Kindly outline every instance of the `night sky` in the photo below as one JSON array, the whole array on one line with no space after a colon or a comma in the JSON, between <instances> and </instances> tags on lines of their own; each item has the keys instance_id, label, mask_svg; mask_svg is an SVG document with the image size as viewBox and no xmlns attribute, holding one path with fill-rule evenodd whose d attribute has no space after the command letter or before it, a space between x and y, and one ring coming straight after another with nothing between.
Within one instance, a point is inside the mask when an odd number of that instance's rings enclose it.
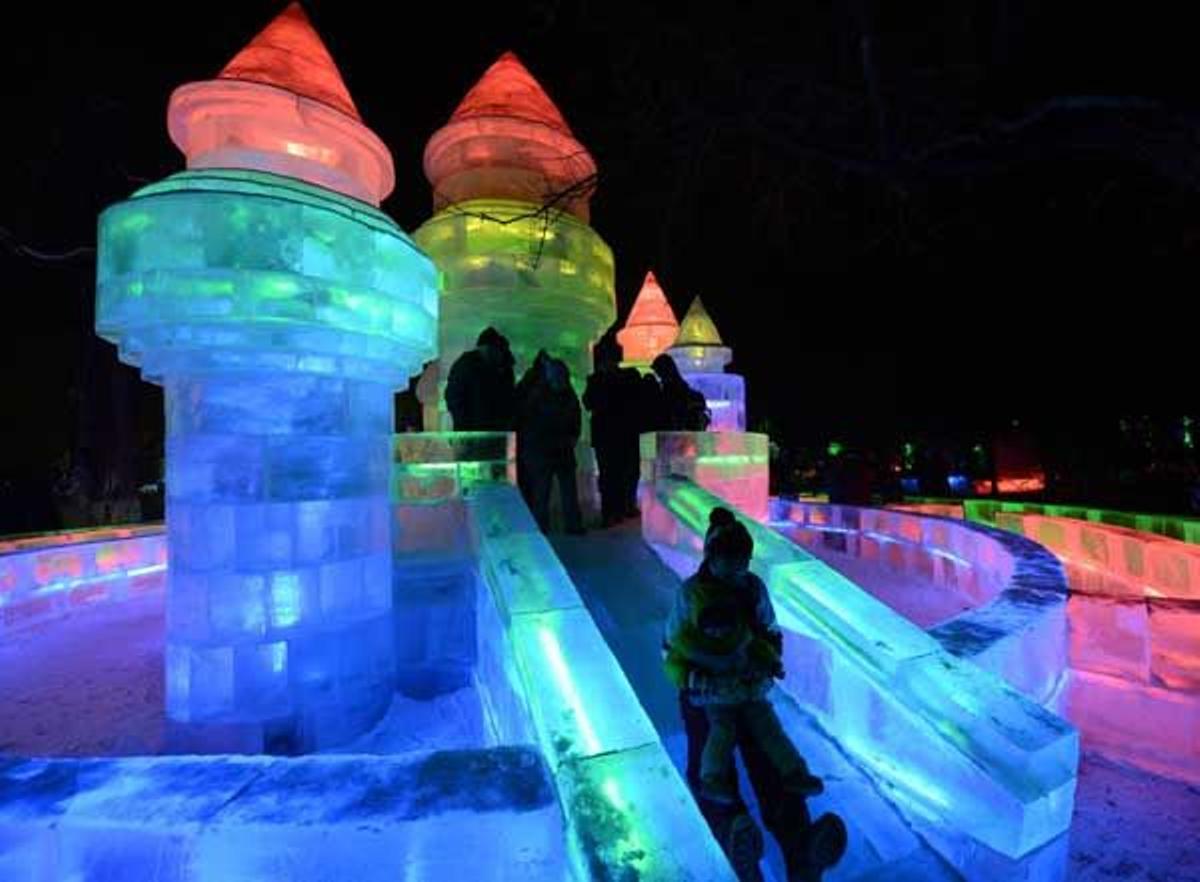
<instances>
[{"instance_id":1,"label":"night sky","mask_svg":"<svg viewBox=\"0 0 1200 882\"><path fill-rule=\"evenodd\" d=\"M1193 29L1146 4L1110 14L1081 3L1010 2L802 3L783 13L717 3L711 12L659 13L645 3L451 4L387 4L314 0L306 4L366 122L394 152L398 187L383 207L410 232L431 213L420 157L427 139L499 53L513 48L545 87L600 167L591 223L616 252L618 306L623 318L646 270L653 267L680 317L692 297L701 294L748 380L751 419L786 442L885 436L910 428L957 433L1019 417L1084 440L1123 413L1197 410L1196 305L1200 274L1200 81ZM95 3L78 11L47 3L7 20L0 258L5 288L3 474L45 467L88 423L104 437L151 443L161 429L160 398L114 367L115 351L91 338L92 256L32 259L22 246L57 255L94 244L95 216L105 206L183 166L164 128L167 97L177 84L212 77L284 4L240 0L173 7Z\"/></svg>"}]
</instances>

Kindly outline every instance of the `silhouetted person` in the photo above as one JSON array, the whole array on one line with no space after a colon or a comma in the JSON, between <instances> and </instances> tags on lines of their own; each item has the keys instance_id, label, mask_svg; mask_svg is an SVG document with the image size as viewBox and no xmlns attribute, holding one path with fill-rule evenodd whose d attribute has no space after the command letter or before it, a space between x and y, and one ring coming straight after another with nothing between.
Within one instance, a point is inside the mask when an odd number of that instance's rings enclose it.
<instances>
[{"instance_id":1,"label":"silhouetted person","mask_svg":"<svg viewBox=\"0 0 1200 882\"><path fill-rule=\"evenodd\" d=\"M565 526L568 533L579 534L584 532L577 493L575 448L581 432L581 407L570 382L569 370L562 360L546 357L543 351L518 388L517 435L519 484L542 532L548 532L550 495L554 481L558 483Z\"/></svg>"},{"instance_id":2,"label":"silhouetted person","mask_svg":"<svg viewBox=\"0 0 1200 882\"><path fill-rule=\"evenodd\" d=\"M448 376L445 397L455 431L510 431L514 426L514 361L507 339L492 327L488 327L479 335L475 349L463 353L454 363Z\"/></svg>"},{"instance_id":3,"label":"silhouetted person","mask_svg":"<svg viewBox=\"0 0 1200 882\"><path fill-rule=\"evenodd\" d=\"M612 341L605 337L595 349L596 370L588 379L582 402L591 413L591 443L596 453L603 524L608 527L627 517L636 516L636 491L639 453L638 440L643 420L640 398L642 391L640 374L636 370L619 367L618 352Z\"/></svg>"},{"instance_id":4,"label":"silhouetted person","mask_svg":"<svg viewBox=\"0 0 1200 882\"><path fill-rule=\"evenodd\" d=\"M667 354L660 354L652 363L653 370L661 384L661 412L656 429L663 431L705 431L709 425L710 416L704 396L686 383L673 360Z\"/></svg>"},{"instance_id":5,"label":"silhouetted person","mask_svg":"<svg viewBox=\"0 0 1200 882\"><path fill-rule=\"evenodd\" d=\"M843 856L847 845L845 824L838 816L826 813L812 822L805 795L820 790L792 748L784 764L762 740L764 734L778 742L788 737L777 726L766 731L725 708L712 715L712 701L744 687L736 682L739 673L720 670L721 653L713 654L705 636L688 633L704 626L704 611L723 603L733 607L735 615L759 631L773 661L759 677L781 676L782 635L776 626L773 606L764 583L748 569L753 553L753 538L728 508L716 507L710 513L703 560L697 572L681 585L665 627L663 650L669 678L680 689L679 697L686 737L686 780L704 817L741 881L762 880L759 864L763 850L762 834L740 796L736 777L727 769L708 767L716 746L739 751L759 804L763 822L778 843L785 859L788 880L814 882ZM751 711L769 717L770 709L759 706ZM721 743L712 746L710 738L715 735Z\"/></svg>"}]
</instances>

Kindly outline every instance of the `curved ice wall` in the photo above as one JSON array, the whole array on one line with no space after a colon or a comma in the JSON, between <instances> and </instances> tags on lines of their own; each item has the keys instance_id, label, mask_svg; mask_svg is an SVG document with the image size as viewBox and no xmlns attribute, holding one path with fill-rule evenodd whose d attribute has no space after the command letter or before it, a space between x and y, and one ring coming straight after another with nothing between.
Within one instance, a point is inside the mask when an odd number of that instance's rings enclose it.
<instances>
[{"instance_id":1,"label":"curved ice wall","mask_svg":"<svg viewBox=\"0 0 1200 882\"><path fill-rule=\"evenodd\" d=\"M346 159L373 137L356 118L327 103L332 63L297 5L291 6L251 46L281 46L279 76L266 83L263 63L231 92L227 76L177 89L170 111L172 134L194 169L145 188L102 213L99 229L97 331L120 347L120 358L165 387L169 574L167 613L167 715L177 746L193 750L303 751L346 740L372 725L388 707L394 687L388 482L393 391L435 353L438 290L434 265L385 214L351 195L381 199L392 174L390 154L381 173L377 151L366 166ZM209 168L216 139L247 146L243 168ZM260 129L256 138L243 138L248 98L258 101ZM304 50L317 62L287 67Z\"/></svg>"}]
</instances>

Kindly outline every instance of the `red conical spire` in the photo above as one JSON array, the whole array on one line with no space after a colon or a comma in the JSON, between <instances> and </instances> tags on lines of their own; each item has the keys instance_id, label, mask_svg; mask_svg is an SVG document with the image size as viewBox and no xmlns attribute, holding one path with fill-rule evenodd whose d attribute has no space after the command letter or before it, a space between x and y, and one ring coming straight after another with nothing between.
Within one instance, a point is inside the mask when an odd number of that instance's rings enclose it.
<instances>
[{"instance_id":1,"label":"red conical spire","mask_svg":"<svg viewBox=\"0 0 1200 882\"><path fill-rule=\"evenodd\" d=\"M513 52L507 51L489 67L460 103L451 117L452 121L484 117L502 117L522 119L550 127L571 137L572 133L561 113L539 83Z\"/></svg>"},{"instance_id":2,"label":"red conical spire","mask_svg":"<svg viewBox=\"0 0 1200 882\"><path fill-rule=\"evenodd\" d=\"M618 342L622 347L624 359L633 364L650 363L658 355L671 346L679 331L679 326L674 313L653 272L649 271L646 276L624 327L617 335Z\"/></svg>"},{"instance_id":3,"label":"red conical spire","mask_svg":"<svg viewBox=\"0 0 1200 882\"><path fill-rule=\"evenodd\" d=\"M549 199L586 222L596 174L595 162L583 145L576 139L557 107L515 54L507 52L491 65L463 99L445 126L434 133L426 147L424 161L426 176L433 186L435 212L449 205L476 199L513 199L541 205Z\"/></svg>"},{"instance_id":4,"label":"red conical spire","mask_svg":"<svg viewBox=\"0 0 1200 882\"><path fill-rule=\"evenodd\" d=\"M224 67L217 78L255 82L278 87L325 104L361 122L360 116L332 57L298 1L292 2Z\"/></svg>"},{"instance_id":5,"label":"red conical spire","mask_svg":"<svg viewBox=\"0 0 1200 882\"><path fill-rule=\"evenodd\" d=\"M229 62L216 79L184 84L174 91L168 104L168 130L173 141L187 157L189 169L232 168L256 170L286 176L322 186L378 206L394 185L393 162L387 147L363 124L336 66L299 4L294 1Z\"/></svg>"}]
</instances>

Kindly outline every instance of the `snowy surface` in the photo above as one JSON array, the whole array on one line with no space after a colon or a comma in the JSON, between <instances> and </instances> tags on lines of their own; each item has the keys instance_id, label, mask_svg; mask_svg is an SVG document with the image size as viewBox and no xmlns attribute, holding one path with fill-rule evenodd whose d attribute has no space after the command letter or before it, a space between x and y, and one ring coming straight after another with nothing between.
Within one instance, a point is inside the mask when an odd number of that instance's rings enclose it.
<instances>
[{"instance_id":1,"label":"snowy surface","mask_svg":"<svg viewBox=\"0 0 1200 882\"><path fill-rule=\"evenodd\" d=\"M163 750L163 596L134 598L123 603L98 606L75 616L42 623L8 634L0 647L0 752L28 756L117 756L157 754ZM463 689L422 702L397 694L386 716L370 731L336 753L393 754L429 749L467 749L488 746L481 706L473 689Z\"/></svg>"},{"instance_id":2,"label":"snowy surface","mask_svg":"<svg viewBox=\"0 0 1200 882\"><path fill-rule=\"evenodd\" d=\"M47 621L7 633L0 645L0 752L24 755L93 756L153 754L162 750L164 721L163 684L164 596L156 594L83 610L73 616Z\"/></svg>"}]
</instances>

